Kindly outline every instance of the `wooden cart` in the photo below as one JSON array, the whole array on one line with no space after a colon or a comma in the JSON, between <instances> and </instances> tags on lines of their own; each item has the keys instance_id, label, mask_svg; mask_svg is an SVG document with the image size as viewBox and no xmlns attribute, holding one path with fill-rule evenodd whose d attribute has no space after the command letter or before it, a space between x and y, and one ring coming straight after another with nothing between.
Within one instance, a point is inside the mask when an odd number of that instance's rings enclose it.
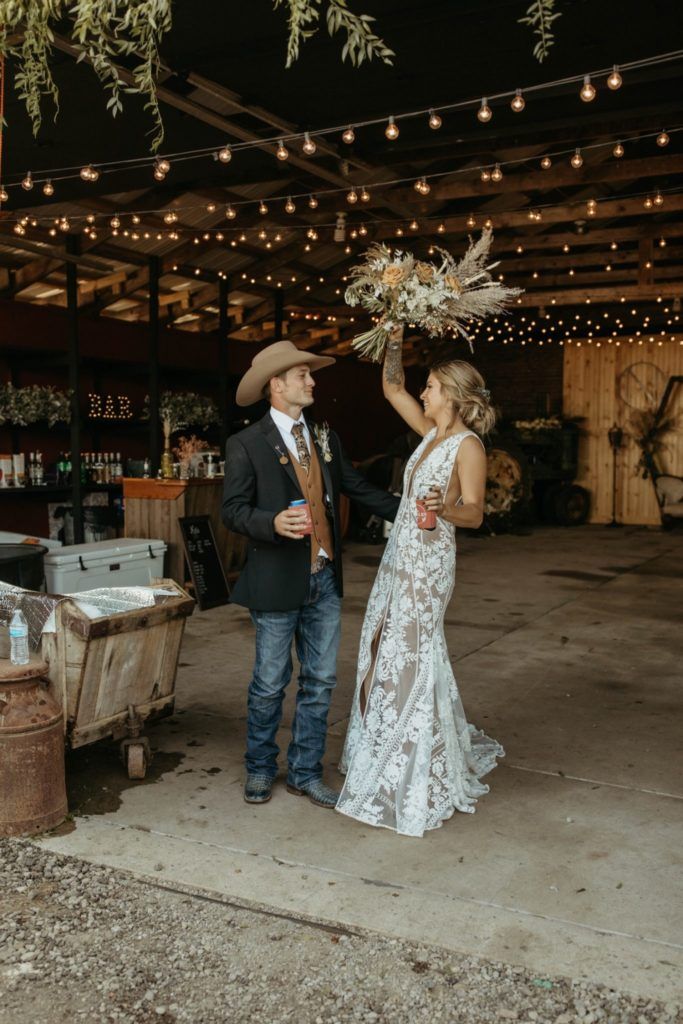
<instances>
[{"instance_id":1,"label":"wooden cart","mask_svg":"<svg viewBox=\"0 0 683 1024\"><path fill-rule=\"evenodd\" d=\"M176 670L186 619L194 610L194 601L174 580L163 579L156 582L155 587L174 592L171 596L156 596L156 605L91 619L67 598L56 607L56 632L43 634L42 655L49 665L48 677L53 695L63 708L67 745L76 748L109 737L122 740L121 751L130 778L143 778L151 758L148 739L141 733L145 720L170 714L174 707Z\"/></svg>"}]
</instances>

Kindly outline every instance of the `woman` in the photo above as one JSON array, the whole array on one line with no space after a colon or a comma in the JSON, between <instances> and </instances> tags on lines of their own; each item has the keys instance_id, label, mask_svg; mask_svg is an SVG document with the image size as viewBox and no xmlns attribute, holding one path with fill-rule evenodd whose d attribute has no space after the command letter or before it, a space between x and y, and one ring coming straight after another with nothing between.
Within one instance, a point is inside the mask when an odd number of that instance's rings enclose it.
<instances>
[{"instance_id":1,"label":"woman","mask_svg":"<svg viewBox=\"0 0 683 1024\"><path fill-rule=\"evenodd\" d=\"M502 746L467 724L448 654L442 623L454 584L456 553L455 526L476 528L482 523L487 461L479 435L489 431L496 420L481 374L467 362L452 361L433 368L421 395L422 407L405 389L402 362L402 328L392 331L383 368L384 394L406 423L424 438L406 465L403 497L368 604L361 636L356 690L340 770L347 775L336 810L368 824L390 828L403 835L418 836L441 825L456 810L472 814L477 798L489 790L480 780L504 753ZM418 527L416 500L424 497L427 508L436 512L436 527L432 531Z\"/></svg>"}]
</instances>

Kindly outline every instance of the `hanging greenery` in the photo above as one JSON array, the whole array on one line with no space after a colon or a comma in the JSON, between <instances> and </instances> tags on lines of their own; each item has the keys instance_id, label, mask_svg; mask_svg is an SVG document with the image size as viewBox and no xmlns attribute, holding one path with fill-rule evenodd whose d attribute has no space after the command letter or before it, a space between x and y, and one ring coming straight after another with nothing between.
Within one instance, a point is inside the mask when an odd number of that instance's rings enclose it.
<instances>
[{"instance_id":1,"label":"hanging greenery","mask_svg":"<svg viewBox=\"0 0 683 1024\"><path fill-rule=\"evenodd\" d=\"M641 454L634 471L644 479L650 476L655 479L658 474L655 458L668 448L665 439L666 435L677 429L679 418L675 415L665 415L663 411L659 416L657 410L653 408L631 412L630 423L633 432L631 436L641 450Z\"/></svg>"},{"instance_id":2,"label":"hanging greenery","mask_svg":"<svg viewBox=\"0 0 683 1024\"><path fill-rule=\"evenodd\" d=\"M331 37L340 30L346 32L346 39L342 51L342 61L348 57L352 65L358 66L366 59L378 58L387 64L392 64L391 58L396 55L372 30L371 26L375 19L367 14L358 15L349 10L345 0L325 0L327 5L326 20L328 31ZM274 9L286 4L289 9L288 25L289 29L286 66L289 68L299 57L301 43L314 35L317 30L323 0L273 0Z\"/></svg>"},{"instance_id":3,"label":"hanging greenery","mask_svg":"<svg viewBox=\"0 0 683 1024\"><path fill-rule=\"evenodd\" d=\"M0 4L0 56L10 56L16 62L15 87L20 98L24 101L36 136L42 121L41 100L44 95L51 96L58 110L58 91L49 64L57 27L78 51L78 60L89 60L109 95L107 107L114 116L122 111L122 93L135 93L146 97L145 108L151 111L154 124L152 150L156 150L163 139L163 126L156 91L160 39L171 27L171 0L7 0ZM133 85L125 85L116 63L132 55L139 61L132 69Z\"/></svg>"},{"instance_id":4,"label":"hanging greenery","mask_svg":"<svg viewBox=\"0 0 683 1024\"><path fill-rule=\"evenodd\" d=\"M550 49L554 43L554 35L552 29L552 24L561 14L556 9L556 0L534 0L528 8L525 16L519 20L521 24L524 24L531 28L537 40L533 50L534 55L540 63L549 55Z\"/></svg>"},{"instance_id":5,"label":"hanging greenery","mask_svg":"<svg viewBox=\"0 0 683 1024\"><path fill-rule=\"evenodd\" d=\"M7 423L17 426L24 426L45 420L51 428L58 422L69 423L71 418L71 410L70 393L60 391L51 386L32 385L18 388L8 382L0 384L0 425Z\"/></svg>"}]
</instances>

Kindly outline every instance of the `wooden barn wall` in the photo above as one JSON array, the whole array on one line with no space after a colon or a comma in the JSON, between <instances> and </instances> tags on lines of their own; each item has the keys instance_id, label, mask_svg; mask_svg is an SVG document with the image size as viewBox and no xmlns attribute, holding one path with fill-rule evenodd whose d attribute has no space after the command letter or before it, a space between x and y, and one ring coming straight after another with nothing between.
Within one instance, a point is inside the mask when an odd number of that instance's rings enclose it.
<instances>
[{"instance_id":1,"label":"wooden barn wall","mask_svg":"<svg viewBox=\"0 0 683 1024\"><path fill-rule=\"evenodd\" d=\"M616 423L626 432L625 445L619 452L617 465L616 508L617 521L627 524L659 525L660 517L652 483L635 470L641 453L632 435L631 411L619 397L618 378L630 366L640 363L652 364L662 371L665 381L671 376L683 374L683 347L673 342L666 342L661 346L649 343L645 346L628 345L564 345L563 410L566 417L582 417L577 482L589 490L592 497L591 523L607 523L612 518L612 454L608 439L608 429ZM659 458L661 471L683 476L683 385L675 390L669 409L679 415L678 428L665 437L667 448Z\"/></svg>"}]
</instances>

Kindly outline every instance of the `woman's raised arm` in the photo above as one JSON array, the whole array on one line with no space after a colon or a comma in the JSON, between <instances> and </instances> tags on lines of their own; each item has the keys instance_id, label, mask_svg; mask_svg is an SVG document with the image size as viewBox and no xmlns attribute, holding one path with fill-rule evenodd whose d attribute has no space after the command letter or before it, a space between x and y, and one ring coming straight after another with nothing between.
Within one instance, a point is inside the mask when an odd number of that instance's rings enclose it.
<instances>
[{"instance_id":1,"label":"woman's raised arm","mask_svg":"<svg viewBox=\"0 0 683 1024\"><path fill-rule=\"evenodd\" d=\"M386 398L407 424L421 436L425 436L434 425L425 415L420 403L406 390L402 351L403 337L403 327L399 327L392 330L386 348L383 369L383 391Z\"/></svg>"}]
</instances>

